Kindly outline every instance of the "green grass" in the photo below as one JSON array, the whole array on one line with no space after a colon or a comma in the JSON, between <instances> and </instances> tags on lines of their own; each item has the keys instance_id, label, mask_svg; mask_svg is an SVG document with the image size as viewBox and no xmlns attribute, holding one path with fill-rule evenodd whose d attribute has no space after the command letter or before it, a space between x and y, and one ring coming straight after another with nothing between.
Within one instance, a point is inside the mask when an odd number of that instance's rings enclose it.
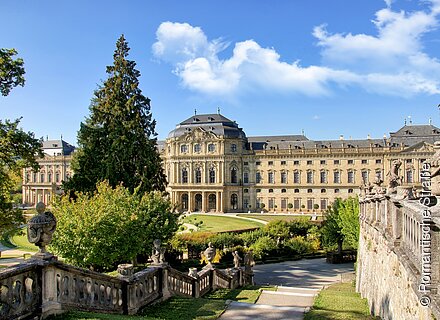
<instances>
[{"instance_id":1,"label":"green grass","mask_svg":"<svg viewBox=\"0 0 440 320\"><path fill-rule=\"evenodd\" d=\"M38 251L38 249L35 245L28 242L27 235L27 229L25 228L21 230L24 232L20 235L15 235L10 239L11 243L15 245L17 250L21 250L25 251L36 252Z\"/></svg>"},{"instance_id":2,"label":"green grass","mask_svg":"<svg viewBox=\"0 0 440 320\"><path fill-rule=\"evenodd\" d=\"M358 293L356 293L352 283L338 283L340 284L335 284L321 291L315 300L314 304L310 312L306 313L304 320L364 320L377 319L374 317L370 316L370 314L366 299L362 299Z\"/></svg>"},{"instance_id":3,"label":"green grass","mask_svg":"<svg viewBox=\"0 0 440 320\"><path fill-rule=\"evenodd\" d=\"M265 225L262 223L234 217L227 217L202 214L194 214L184 218L183 222L187 223L194 224L203 220L203 224L199 225L199 231L218 232L222 232L240 230L252 228L259 228Z\"/></svg>"},{"instance_id":4,"label":"green grass","mask_svg":"<svg viewBox=\"0 0 440 320\"><path fill-rule=\"evenodd\" d=\"M250 218L261 220L268 222L278 220L286 221L289 222L297 220L302 219L306 217L310 218L310 216L299 216L275 214L268 215L264 214L238 214L237 216L241 217ZM316 221L322 221L322 217L318 216Z\"/></svg>"},{"instance_id":5,"label":"green grass","mask_svg":"<svg viewBox=\"0 0 440 320\"><path fill-rule=\"evenodd\" d=\"M138 316L111 315L103 314L80 312L71 312L55 317L48 318L51 320L118 320L128 320L132 319L141 320L213 320L218 318L225 309L225 303L227 299L243 302L254 303L258 298L260 294L260 288L267 290L276 290L272 287L249 286L239 289L221 289L204 296L203 298L194 299L177 297L173 297L165 302L144 308Z\"/></svg>"}]
</instances>

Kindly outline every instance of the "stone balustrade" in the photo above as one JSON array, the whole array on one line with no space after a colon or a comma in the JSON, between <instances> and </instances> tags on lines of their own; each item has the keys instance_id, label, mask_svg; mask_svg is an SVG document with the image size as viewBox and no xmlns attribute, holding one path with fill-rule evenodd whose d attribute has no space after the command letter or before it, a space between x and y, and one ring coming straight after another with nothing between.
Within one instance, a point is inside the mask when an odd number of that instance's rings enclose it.
<instances>
[{"instance_id":1,"label":"stone balustrade","mask_svg":"<svg viewBox=\"0 0 440 320\"><path fill-rule=\"evenodd\" d=\"M155 301L161 301L175 295L191 298L201 297L207 293L218 288L234 288L241 284L239 279L243 278L244 271L240 268L229 274L212 266L198 272L196 276L190 276L174 269L166 264L150 267L134 274L123 268L121 276L114 277L69 265L56 261L48 261L36 259L32 259L27 262L11 268L1 269L0 274L0 319L20 319L32 317L45 317L71 310L78 310L117 314L135 314L143 307Z\"/></svg>"},{"instance_id":2,"label":"stone balustrade","mask_svg":"<svg viewBox=\"0 0 440 320\"><path fill-rule=\"evenodd\" d=\"M360 233L358 254L356 287L363 297L367 298L373 314L384 319L425 319L440 318L440 296L438 295L440 282L440 206L428 207L422 204L420 199L408 200L408 192L402 187L398 187L397 193L388 195L382 194L371 194L360 199Z\"/></svg>"}]
</instances>

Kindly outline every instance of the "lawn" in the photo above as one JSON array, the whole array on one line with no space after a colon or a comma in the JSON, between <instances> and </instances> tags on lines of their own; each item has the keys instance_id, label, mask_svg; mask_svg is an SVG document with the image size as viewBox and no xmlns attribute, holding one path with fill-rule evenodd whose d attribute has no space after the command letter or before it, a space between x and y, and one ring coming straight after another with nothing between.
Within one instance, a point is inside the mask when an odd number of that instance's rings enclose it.
<instances>
[{"instance_id":1,"label":"lawn","mask_svg":"<svg viewBox=\"0 0 440 320\"><path fill-rule=\"evenodd\" d=\"M273 214L269 215L265 214L239 214L236 216L247 218L251 218L260 220L268 222L278 220L280 220L289 222L297 220L306 218L310 219L310 216L303 216L289 215ZM322 221L322 217L318 216L316 221Z\"/></svg>"},{"instance_id":2,"label":"lawn","mask_svg":"<svg viewBox=\"0 0 440 320\"><path fill-rule=\"evenodd\" d=\"M33 244L29 243L27 237L27 229L23 227L22 231L24 232L20 235L15 235L10 239L12 244L16 246L16 249L25 251L36 252L38 251L38 247L37 247Z\"/></svg>"},{"instance_id":3,"label":"lawn","mask_svg":"<svg viewBox=\"0 0 440 320\"><path fill-rule=\"evenodd\" d=\"M265 224L249 220L233 217L209 215L207 214L193 214L184 218L183 222L193 224L204 222L198 226L199 231L217 232L221 232L241 230L253 228L258 228L263 226Z\"/></svg>"},{"instance_id":4,"label":"lawn","mask_svg":"<svg viewBox=\"0 0 440 320\"><path fill-rule=\"evenodd\" d=\"M251 303L255 303L260 294L260 286L251 286L233 290L227 289L222 289L206 295L202 298L196 299L174 297L162 303L146 307L139 316L133 316L111 315L80 312L72 312L55 317L49 318L52 320L80 320L84 319L93 320L132 320L130 319L144 320L213 320L218 318L225 309L225 304L227 299ZM272 288L263 287L266 290L271 290Z\"/></svg>"},{"instance_id":5,"label":"lawn","mask_svg":"<svg viewBox=\"0 0 440 320\"><path fill-rule=\"evenodd\" d=\"M369 310L366 299L362 299L358 293L356 293L352 283L339 283L330 286L319 293L310 312L306 313L304 320L357 320L367 320L376 319L375 317L371 316Z\"/></svg>"}]
</instances>

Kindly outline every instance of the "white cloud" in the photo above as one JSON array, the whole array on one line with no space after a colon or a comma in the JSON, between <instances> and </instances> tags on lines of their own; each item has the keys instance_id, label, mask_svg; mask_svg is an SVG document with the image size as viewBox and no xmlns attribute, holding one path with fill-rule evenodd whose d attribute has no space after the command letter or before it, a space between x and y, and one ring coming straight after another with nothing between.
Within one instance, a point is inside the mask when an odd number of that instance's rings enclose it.
<instances>
[{"instance_id":1,"label":"white cloud","mask_svg":"<svg viewBox=\"0 0 440 320\"><path fill-rule=\"evenodd\" d=\"M153 46L153 52L156 57L173 65L175 74L180 77L183 85L192 90L212 95L232 95L238 91L246 90L299 93L307 95L323 95L331 93L334 84L343 87L356 85L372 93L408 96L419 94L440 94L440 62L423 51L422 35L437 29L438 23L437 16L440 12L440 0L431 1L430 11L396 12L390 8L392 0L385 0L387 7L378 11L373 22L377 30L377 35L329 33L324 25L313 28L313 35L317 38L322 57L322 65L301 66L299 62L288 63L283 61L274 48L262 48L254 39L235 43L231 56L226 59L220 59L218 54L230 45L219 39L209 41L201 28L182 23L165 22L160 25L156 33L157 41Z\"/></svg>"}]
</instances>

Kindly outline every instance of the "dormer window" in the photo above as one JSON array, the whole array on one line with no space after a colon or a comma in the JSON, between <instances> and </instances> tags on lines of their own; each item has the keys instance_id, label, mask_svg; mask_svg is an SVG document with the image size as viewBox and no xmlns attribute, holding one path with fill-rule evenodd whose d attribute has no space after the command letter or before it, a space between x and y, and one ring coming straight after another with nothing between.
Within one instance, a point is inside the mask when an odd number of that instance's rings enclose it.
<instances>
[{"instance_id":1,"label":"dormer window","mask_svg":"<svg viewBox=\"0 0 440 320\"><path fill-rule=\"evenodd\" d=\"M198 118L194 117L193 120L193 122L199 122L200 120Z\"/></svg>"},{"instance_id":2,"label":"dormer window","mask_svg":"<svg viewBox=\"0 0 440 320\"><path fill-rule=\"evenodd\" d=\"M216 120L212 117L208 117L208 121L213 121Z\"/></svg>"},{"instance_id":3,"label":"dormer window","mask_svg":"<svg viewBox=\"0 0 440 320\"><path fill-rule=\"evenodd\" d=\"M440 131L436 129L434 129L432 130L433 134L440 134Z\"/></svg>"},{"instance_id":4,"label":"dormer window","mask_svg":"<svg viewBox=\"0 0 440 320\"><path fill-rule=\"evenodd\" d=\"M410 135L414 134L410 131L408 130L407 130L406 129L405 134Z\"/></svg>"},{"instance_id":5,"label":"dormer window","mask_svg":"<svg viewBox=\"0 0 440 320\"><path fill-rule=\"evenodd\" d=\"M59 146L56 144L52 144L53 147L56 148Z\"/></svg>"}]
</instances>

